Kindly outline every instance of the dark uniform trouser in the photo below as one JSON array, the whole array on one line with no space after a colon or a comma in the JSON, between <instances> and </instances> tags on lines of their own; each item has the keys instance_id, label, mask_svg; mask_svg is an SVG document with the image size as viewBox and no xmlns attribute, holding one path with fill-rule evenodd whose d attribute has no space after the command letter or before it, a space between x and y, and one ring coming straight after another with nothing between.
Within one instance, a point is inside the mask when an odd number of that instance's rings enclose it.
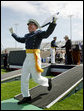
<instances>
[{"instance_id":1,"label":"dark uniform trouser","mask_svg":"<svg viewBox=\"0 0 84 111\"><path fill-rule=\"evenodd\" d=\"M4 68L7 68L7 60L4 60Z\"/></svg>"},{"instance_id":2,"label":"dark uniform trouser","mask_svg":"<svg viewBox=\"0 0 84 111\"><path fill-rule=\"evenodd\" d=\"M65 64L72 64L72 56L71 52L67 52L66 55L66 60L67 58L66 62L68 63Z\"/></svg>"}]
</instances>

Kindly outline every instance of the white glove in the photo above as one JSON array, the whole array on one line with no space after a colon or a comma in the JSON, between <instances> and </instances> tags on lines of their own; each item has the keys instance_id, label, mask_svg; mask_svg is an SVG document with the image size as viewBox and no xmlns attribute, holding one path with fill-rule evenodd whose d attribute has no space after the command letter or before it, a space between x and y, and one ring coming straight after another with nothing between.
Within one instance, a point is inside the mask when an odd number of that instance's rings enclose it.
<instances>
[{"instance_id":1,"label":"white glove","mask_svg":"<svg viewBox=\"0 0 84 111\"><path fill-rule=\"evenodd\" d=\"M11 28L13 27L9 28L10 33L12 34L13 32L13 28Z\"/></svg>"},{"instance_id":2,"label":"white glove","mask_svg":"<svg viewBox=\"0 0 84 111\"><path fill-rule=\"evenodd\" d=\"M58 18L57 18L53 16L52 21L52 23L56 23L56 22Z\"/></svg>"}]
</instances>

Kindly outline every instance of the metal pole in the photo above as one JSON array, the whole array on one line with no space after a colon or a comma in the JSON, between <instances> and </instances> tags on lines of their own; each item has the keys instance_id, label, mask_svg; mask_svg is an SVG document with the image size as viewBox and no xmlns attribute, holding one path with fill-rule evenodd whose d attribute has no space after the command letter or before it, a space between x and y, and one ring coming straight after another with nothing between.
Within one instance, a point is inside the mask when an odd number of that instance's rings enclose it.
<instances>
[{"instance_id":1,"label":"metal pole","mask_svg":"<svg viewBox=\"0 0 84 111\"><path fill-rule=\"evenodd\" d=\"M5 49L2 44L1 42L1 51Z\"/></svg>"},{"instance_id":2,"label":"metal pole","mask_svg":"<svg viewBox=\"0 0 84 111\"><path fill-rule=\"evenodd\" d=\"M15 24L15 31L17 35L17 26L20 24ZM17 48L17 43L15 39L15 48Z\"/></svg>"},{"instance_id":3,"label":"metal pole","mask_svg":"<svg viewBox=\"0 0 84 111\"><path fill-rule=\"evenodd\" d=\"M69 15L70 19L70 38L72 41L72 16L74 15Z\"/></svg>"}]
</instances>

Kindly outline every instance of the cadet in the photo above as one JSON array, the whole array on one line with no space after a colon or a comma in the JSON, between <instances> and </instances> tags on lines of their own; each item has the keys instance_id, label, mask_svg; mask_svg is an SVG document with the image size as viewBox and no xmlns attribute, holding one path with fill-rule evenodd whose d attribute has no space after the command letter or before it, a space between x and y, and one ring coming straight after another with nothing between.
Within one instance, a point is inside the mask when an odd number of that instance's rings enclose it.
<instances>
[{"instance_id":1,"label":"cadet","mask_svg":"<svg viewBox=\"0 0 84 111\"><path fill-rule=\"evenodd\" d=\"M51 64L55 63L55 57L56 47L59 47L56 45L56 41L57 37L55 37L54 37L52 42L51 40Z\"/></svg>"},{"instance_id":2,"label":"cadet","mask_svg":"<svg viewBox=\"0 0 84 111\"><path fill-rule=\"evenodd\" d=\"M32 77L36 83L40 84L40 85L48 87L49 92L50 91L52 87L52 84L51 79L49 79L45 77L41 76L41 72L43 72L43 69L41 69L41 62L40 51L40 47L42 40L47 38L51 35L55 28L56 24L56 18L54 18L50 24L47 30L45 31L37 30L40 26L38 22L37 21L33 19L29 19L28 24L27 22L29 32L27 35L26 33L24 37L19 37L14 33L13 32L13 28L10 28L9 30L16 41L23 43L25 43L26 53L26 57L23 65L21 79L21 90L23 97L23 99L18 102L18 104L29 103L27 102L31 101L31 96L29 90L29 82L30 72L32 75Z\"/></svg>"}]
</instances>

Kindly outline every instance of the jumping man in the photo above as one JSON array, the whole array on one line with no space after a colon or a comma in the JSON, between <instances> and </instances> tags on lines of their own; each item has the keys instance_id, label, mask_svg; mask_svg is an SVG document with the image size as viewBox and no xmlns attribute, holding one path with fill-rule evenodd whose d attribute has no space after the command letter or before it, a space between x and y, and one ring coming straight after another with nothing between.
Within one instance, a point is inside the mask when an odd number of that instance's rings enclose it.
<instances>
[{"instance_id":1,"label":"jumping man","mask_svg":"<svg viewBox=\"0 0 84 111\"><path fill-rule=\"evenodd\" d=\"M50 91L52 87L51 79L49 79L45 77L41 76L41 72L43 72L43 69L41 69L41 62L40 51L40 47L42 40L47 38L51 35L55 28L56 24L56 18L54 18L50 24L47 30L45 31L37 30L40 26L38 22L37 21L33 19L29 19L28 24L27 22L29 32L27 35L26 33L24 37L19 37L13 32L13 28L11 28L8 30L12 33L11 34L16 41L23 43L25 43L26 53L26 57L23 65L21 79L21 90L23 97L23 99L18 102L18 104L22 104L27 103L30 101L31 101L31 96L29 90L29 82L30 74L32 74L32 77L36 83L40 84L40 85L48 87L49 92Z\"/></svg>"}]
</instances>

